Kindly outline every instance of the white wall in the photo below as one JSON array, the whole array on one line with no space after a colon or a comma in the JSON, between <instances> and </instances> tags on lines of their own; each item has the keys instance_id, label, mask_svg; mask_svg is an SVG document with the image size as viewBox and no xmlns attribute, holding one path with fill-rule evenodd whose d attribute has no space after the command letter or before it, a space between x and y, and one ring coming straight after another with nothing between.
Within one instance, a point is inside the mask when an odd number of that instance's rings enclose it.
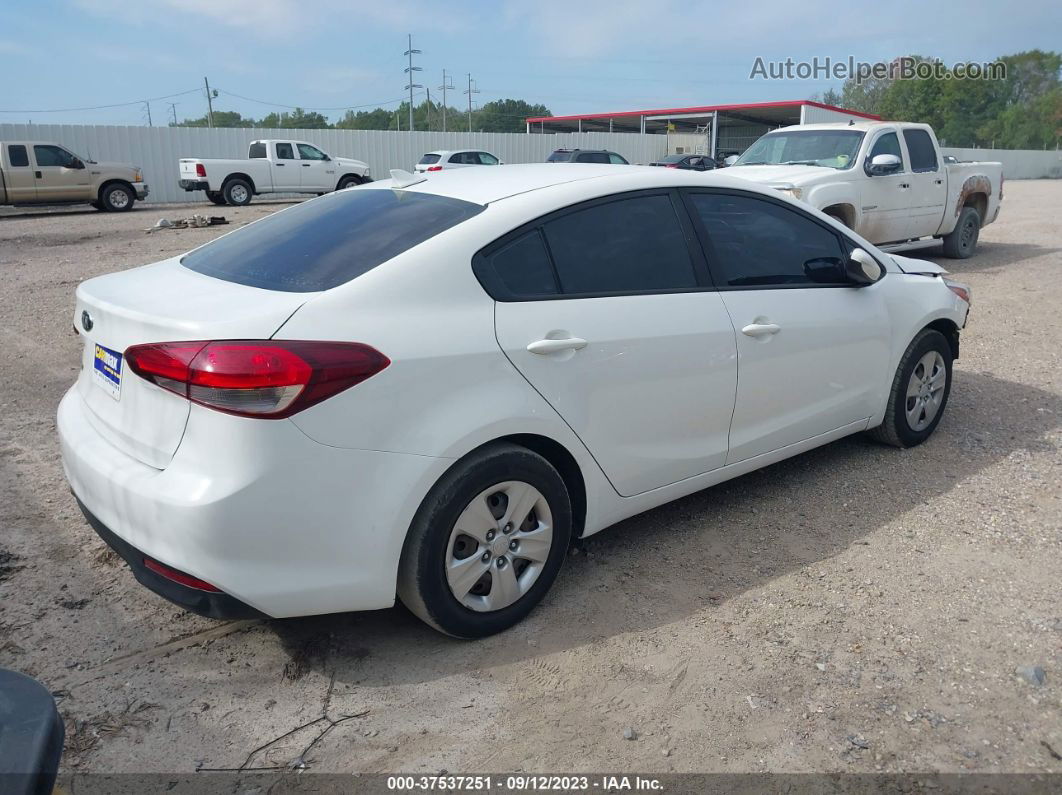
<instances>
[{"instance_id":1,"label":"white wall","mask_svg":"<svg viewBox=\"0 0 1062 795\"><path fill-rule=\"evenodd\" d=\"M980 149L944 147L942 151L964 161L1000 161L1003 165L1003 172L1006 179L1062 178L1062 152L1058 151Z\"/></svg>"},{"instance_id":2,"label":"white wall","mask_svg":"<svg viewBox=\"0 0 1062 795\"><path fill-rule=\"evenodd\" d=\"M590 148L615 150L633 163L648 163L666 153L667 136L624 133L585 133L555 134L406 132L327 130L226 129L112 126L0 124L0 141L37 140L60 143L83 157L140 164L150 189L149 202L206 201L203 192L188 193L178 188L178 160L183 157L224 158L245 158L249 141L261 138L292 138L314 143L330 154L356 158L369 163L374 178L386 178L391 168L411 169L423 153L436 149L475 148L490 151L508 163L541 162L556 148Z\"/></svg>"}]
</instances>

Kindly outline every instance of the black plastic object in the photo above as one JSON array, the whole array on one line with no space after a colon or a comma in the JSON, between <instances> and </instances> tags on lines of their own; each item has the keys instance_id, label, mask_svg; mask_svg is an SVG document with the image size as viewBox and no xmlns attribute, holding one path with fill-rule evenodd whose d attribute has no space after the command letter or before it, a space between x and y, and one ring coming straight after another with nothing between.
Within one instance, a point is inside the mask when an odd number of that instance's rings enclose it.
<instances>
[{"instance_id":1,"label":"black plastic object","mask_svg":"<svg viewBox=\"0 0 1062 795\"><path fill-rule=\"evenodd\" d=\"M10 670L0 669L0 791L7 795L48 795L53 789L63 749L64 727L49 690L32 678Z\"/></svg>"}]
</instances>

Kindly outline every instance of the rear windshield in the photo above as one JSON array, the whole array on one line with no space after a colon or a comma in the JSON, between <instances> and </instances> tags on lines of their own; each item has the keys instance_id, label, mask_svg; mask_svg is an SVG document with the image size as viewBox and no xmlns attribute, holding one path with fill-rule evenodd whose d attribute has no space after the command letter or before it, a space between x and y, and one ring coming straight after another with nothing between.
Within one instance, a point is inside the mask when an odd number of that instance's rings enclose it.
<instances>
[{"instance_id":1,"label":"rear windshield","mask_svg":"<svg viewBox=\"0 0 1062 795\"><path fill-rule=\"evenodd\" d=\"M668 155L662 158L656 162L671 163L677 163L683 161L689 155L681 154L675 154L673 155Z\"/></svg>"},{"instance_id":2,"label":"rear windshield","mask_svg":"<svg viewBox=\"0 0 1062 795\"><path fill-rule=\"evenodd\" d=\"M250 159L263 159L267 157L266 149L266 145L260 142L250 143L248 157Z\"/></svg>"},{"instance_id":3,"label":"rear windshield","mask_svg":"<svg viewBox=\"0 0 1062 795\"><path fill-rule=\"evenodd\" d=\"M290 292L312 292L326 290L349 281L434 236L480 213L484 206L438 195L388 189L353 189L297 205L217 239L185 255L181 263L190 270L227 281L265 289Z\"/></svg>"},{"instance_id":4,"label":"rear windshield","mask_svg":"<svg viewBox=\"0 0 1062 795\"><path fill-rule=\"evenodd\" d=\"M430 153L424 155L418 162L418 164L433 164L438 162L440 158L440 154Z\"/></svg>"},{"instance_id":5,"label":"rear windshield","mask_svg":"<svg viewBox=\"0 0 1062 795\"><path fill-rule=\"evenodd\" d=\"M556 150L548 158L547 162L567 162L570 158L572 153L568 150Z\"/></svg>"}]
</instances>

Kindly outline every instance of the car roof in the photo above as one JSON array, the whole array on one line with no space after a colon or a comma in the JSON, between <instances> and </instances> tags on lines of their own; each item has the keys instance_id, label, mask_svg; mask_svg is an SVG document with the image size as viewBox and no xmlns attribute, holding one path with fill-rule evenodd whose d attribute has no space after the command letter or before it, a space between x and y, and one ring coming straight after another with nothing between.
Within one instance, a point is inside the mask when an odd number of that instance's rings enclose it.
<instances>
[{"instance_id":1,"label":"car roof","mask_svg":"<svg viewBox=\"0 0 1062 795\"><path fill-rule=\"evenodd\" d=\"M486 149L467 148L464 149L452 150L434 150L424 153L425 155L432 154L442 156L465 152L485 152L489 153Z\"/></svg>"},{"instance_id":2,"label":"car roof","mask_svg":"<svg viewBox=\"0 0 1062 795\"><path fill-rule=\"evenodd\" d=\"M631 190L686 186L726 187L773 195L773 190L756 185L748 180L711 171L702 172L655 168L648 166L618 166L611 164L571 163L562 169L548 163L531 163L482 168L443 170L428 178L398 189L450 197L484 205L518 195L562 185L589 180L608 180L600 185L615 187L616 192ZM358 189L393 189L393 181L385 179L370 183Z\"/></svg>"}]
</instances>

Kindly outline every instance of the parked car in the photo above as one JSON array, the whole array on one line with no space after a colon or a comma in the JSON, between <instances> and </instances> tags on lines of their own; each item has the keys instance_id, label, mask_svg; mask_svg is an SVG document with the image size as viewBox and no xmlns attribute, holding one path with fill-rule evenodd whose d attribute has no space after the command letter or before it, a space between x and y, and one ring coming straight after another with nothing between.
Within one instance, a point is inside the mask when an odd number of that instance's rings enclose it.
<instances>
[{"instance_id":1,"label":"parked car","mask_svg":"<svg viewBox=\"0 0 1062 795\"><path fill-rule=\"evenodd\" d=\"M948 163L943 159L932 127L924 124L889 122L863 122L846 124L816 124L786 127L762 136L735 162L732 175L774 187L823 211L876 244L888 245L891 251L943 242L945 256L964 259L974 253L981 228L997 219L1002 199L1003 176L1001 162Z\"/></svg>"},{"instance_id":2,"label":"parked car","mask_svg":"<svg viewBox=\"0 0 1062 795\"><path fill-rule=\"evenodd\" d=\"M218 205L242 206L250 203L253 196L274 193L300 193L321 194L350 187L371 181L369 166L362 161L349 158L333 157L316 146L301 140L253 140L248 147L248 160L184 158L179 160L180 187L189 192L203 190L211 202Z\"/></svg>"},{"instance_id":3,"label":"parked car","mask_svg":"<svg viewBox=\"0 0 1062 795\"><path fill-rule=\"evenodd\" d=\"M80 157L61 145L40 141L14 141L0 143L0 205L30 205L88 203L100 210L118 212L131 210L135 201L145 199L149 192L140 166L114 162L100 162Z\"/></svg>"},{"instance_id":4,"label":"parked car","mask_svg":"<svg viewBox=\"0 0 1062 795\"><path fill-rule=\"evenodd\" d=\"M416 172L434 172L446 169L461 168L471 166L488 166L504 164L501 160L491 153L479 150L438 150L424 154L414 168Z\"/></svg>"},{"instance_id":5,"label":"parked car","mask_svg":"<svg viewBox=\"0 0 1062 795\"><path fill-rule=\"evenodd\" d=\"M408 173L289 207L175 258L87 280L77 288L74 321L83 338L82 371L58 408L58 431L65 474L92 527L125 558L142 585L207 616L294 616L389 607L396 597L434 628L465 639L499 632L523 618L551 587L571 542L643 511L864 429L900 448L926 441L942 418L970 304L969 288L947 280L935 264L886 254L814 208L744 179L663 168L536 164L413 175Z\"/></svg>"},{"instance_id":6,"label":"parked car","mask_svg":"<svg viewBox=\"0 0 1062 795\"><path fill-rule=\"evenodd\" d=\"M617 153L607 150L563 149L557 149L548 157L547 162L554 163L562 162L579 163L618 164L629 165L628 161Z\"/></svg>"},{"instance_id":7,"label":"parked car","mask_svg":"<svg viewBox=\"0 0 1062 795\"><path fill-rule=\"evenodd\" d=\"M661 158L657 161L650 163L651 166L700 171L711 170L716 168L716 163L710 156L706 155L684 154L672 154Z\"/></svg>"}]
</instances>

